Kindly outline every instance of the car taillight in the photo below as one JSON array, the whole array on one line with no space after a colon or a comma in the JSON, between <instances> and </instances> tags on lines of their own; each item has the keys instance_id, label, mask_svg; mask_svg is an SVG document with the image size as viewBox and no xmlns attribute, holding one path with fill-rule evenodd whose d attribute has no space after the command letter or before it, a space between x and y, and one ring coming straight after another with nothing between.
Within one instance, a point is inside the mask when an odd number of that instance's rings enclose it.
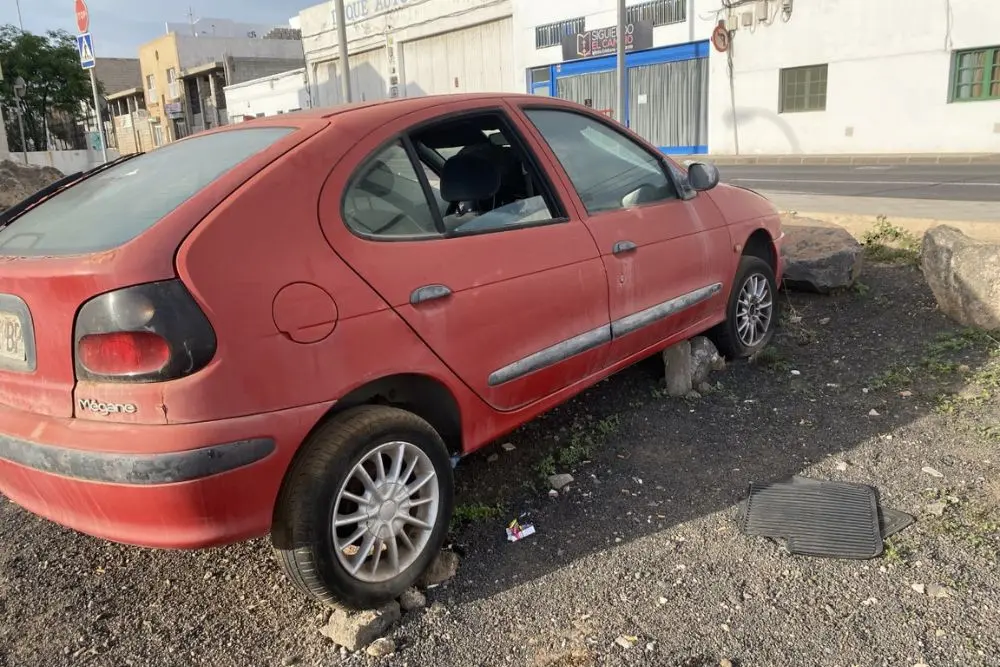
<instances>
[{"instance_id":1,"label":"car taillight","mask_svg":"<svg viewBox=\"0 0 1000 667\"><path fill-rule=\"evenodd\" d=\"M89 372L100 375L117 375L155 372L160 370L170 361L170 347L166 340L157 334L146 332L116 332L110 333L84 335L79 341L77 347L80 363Z\"/></svg>"},{"instance_id":2,"label":"car taillight","mask_svg":"<svg viewBox=\"0 0 1000 667\"><path fill-rule=\"evenodd\" d=\"M124 382L158 382L186 376L203 368L215 355L216 337L209 321L191 295L178 279L133 286L100 295L83 304L77 316L74 339L76 376L82 380Z\"/></svg>"}]
</instances>

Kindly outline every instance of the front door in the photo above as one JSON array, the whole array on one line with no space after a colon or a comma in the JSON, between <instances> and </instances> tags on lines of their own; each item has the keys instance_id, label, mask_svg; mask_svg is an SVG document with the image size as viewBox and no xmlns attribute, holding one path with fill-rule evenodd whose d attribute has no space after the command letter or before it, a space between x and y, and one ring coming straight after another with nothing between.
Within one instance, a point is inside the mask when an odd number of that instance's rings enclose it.
<instances>
[{"instance_id":1,"label":"front door","mask_svg":"<svg viewBox=\"0 0 1000 667\"><path fill-rule=\"evenodd\" d=\"M604 369L611 339L605 270L587 226L567 213L564 194L550 180L513 126L501 100L450 103L394 120L358 142L335 169L319 204L324 233L340 254L381 295L458 377L494 408L507 411L532 403ZM481 158L498 168L495 182L485 177ZM481 192L485 182L500 183L488 193Z\"/></svg>"},{"instance_id":2,"label":"front door","mask_svg":"<svg viewBox=\"0 0 1000 667\"><path fill-rule=\"evenodd\" d=\"M729 233L719 212L708 197L682 198L665 162L610 121L575 109L525 105L524 114L560 164L575 194L575 201L599 248L609 281L610 315L613 337L610 364L646 352L718 315L724 303L722 267L728 267Z\"/></svg>"}]
</instances>

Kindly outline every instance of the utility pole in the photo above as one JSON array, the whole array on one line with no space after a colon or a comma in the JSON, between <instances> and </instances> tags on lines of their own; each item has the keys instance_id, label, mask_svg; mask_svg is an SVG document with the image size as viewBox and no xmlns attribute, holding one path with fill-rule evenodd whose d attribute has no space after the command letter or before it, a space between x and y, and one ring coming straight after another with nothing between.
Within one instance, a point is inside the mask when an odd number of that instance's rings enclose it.
<instances>
[{"instance_id":1,"label":"utility pole","mask_svg":"<svg viewBox=\"0 0 1000 667\"><path fill-rule=\"evenodd\" d=\"M20 0L15 0L15 3L17 11L19 26L20 31L22 32L24 31L22 18L20 4Z\"/></svg>"},{"instance_id":2,"label":"utility pole","mask_svg":"<svg viewBox=\"0 0 1000 667\"><path fill-rule=\"evenodd\" d=\"M626 4L626 0L618 0L618 10L616 39L617 47L617 70L618 104L618 119L621 124L626 125L627 87L627 70L625 64L625 50Z\"/></svg>"},{"instance_id":3,"label":"utility pole","mask_svg":"<svg viewBox=\"0 0 1000 667\"><path fill-rule=\"evenodd\" d=\"M340 66L341 90L344 103L349 103L353 101L352 99L350 77L350 70L346 32L346 14L344 4L344 0L334 0L337 28Z\"/></svg>"}]
</instances>

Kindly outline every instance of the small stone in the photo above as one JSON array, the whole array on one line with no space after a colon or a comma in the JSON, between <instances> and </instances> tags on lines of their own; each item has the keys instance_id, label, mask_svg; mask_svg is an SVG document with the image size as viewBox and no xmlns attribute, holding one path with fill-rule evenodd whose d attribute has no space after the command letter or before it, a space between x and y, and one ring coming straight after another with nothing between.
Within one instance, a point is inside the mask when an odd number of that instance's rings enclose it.
<instances>
[{"instance_id":1,"label":"small stone","mask_svg":"<svg viewBox=\"0 0 1000 667\"><path fill-rule=\"evenodd\" d=\"M506 442L501 444L501 449L506 452L510 452L515 450L517 448L513 444L509 442Z\"/></svg>"},{"instance_id":2,"label":"small stone","mask_svg":"<svg viewBox=\"0 0 1000 667\"><path fill-rule=\"evenodd\" d=\"M657 603L661 606L662 606L666 605L668 601L667 598L660 596L662 597L659 597Z\"/></svg>"},{"instance_id":3,"label":"small stone","mask_svg":"<svg viewBox=\"0 0 1000 667\"><path fill-rule=\"evenodd\" d=\"M299 661L299 656L285 656L281 661L282 667L290 667L297 664Z\"/></svg>"},{"instance_id":4,"label":"small stone","mask_svg":"<svg viewBox=\"0 0 1000 667\"><path fill-rule=\"evenodd\" d=\"M792 376L801 376L801 371L795 370L791 370L791 372L790 372Z\"/></svg>"},{"instance_id":5,"label":"small stone","mask_svg":"<svg viewBox=\"0 0 1000 667\"><path fill-rule=\"evenodd\" d=\"M938 478L942 478L945 476L941 472L929 466L921 468L922 472L933 477Z\"/></svg>"},{"instance_id":6,"label":"small stone","mask_svg":"<svg viewBox=\"0 0 1000 667\"><path fill-rule=\"evenodd\" d=\"M554 489L550 489L549 493L548 491L548 496L552 499L556 499L560 496L558 491Z\"/></svg>"},{"instance_id":7,"label":"small stone","mask_svg":"<svg viewBox=\"0 0 1000 667\"><path fill-rule=\"evenodd\" d=\"M487 462L490 463L494 463L498 461L499 459L499 455L495 453L491 454L487 457Z\"/></svg>"},{"instance_id":8,"label":"small stone","mask_svg":"<svg viewBox=\"0 0 1000 667\"><path fill-rule=\"evenodd\" d=\"M638 637L621 635L615 639L615 643L621 647L625 649L631 649L635 644L638 640Z\"/></svg>"},{"instance_id":9,"label":"small stone","mask_svg":"<svg viewBox=\"0 0 1000 667\"><path fill-rule=\"evenodd\" d=\"M907 390L900 392L900 396L904 398L908 398L913 396L913 392L908 390Z\"/></svg>"},{"instance_id":10,"label":"small stone","mask_svg":"<svg viewBox=\"0 0 1000 667\"><path fill-rule=\"evenodd\" d=\"M548 479L551 488L557 491L561 490L575 481L572 475L563 473L564 474L559 474L551 475Z\"/></svg>"},{"instance_id":11,"label":"small stone","mask_svg":"<svg viewBox=\"0 0 1000 667\"><path fill-rule=\"evenodd\" d=\"M383 637L376 640L366 648L366 652L369 656L377 658L386 657L395 653L396 649L395 642L391 639Z\"/></svg>"},{"instance_id":12,"label":"small stone","mask_svg":"<svg viewBox=\"0 0 1000 667\"><path fill-rule=\"evenodd\" d=\"M334 610L327 624L321 629L321 633L342 647L350 651L360 650L384 635L400 618L400 605L394 601L378 609L361 611L354 613L341 609Z\"/></svg>"},{"instance_id":13,"label":"small stone","mask_svg":"<svg viewBox=\"0 0 1000 667\"><path fill-rule=\"evenodd\" d=\"M439 585L448 581L456 576L459 563L459 558L457 554L452 551L446 551L442 550L437 556L421 576L419 583L420 586L425 587Z\"/></svg>"},{"instance_id":14,"label":"small stone","mask_svg":"<svg viewBox=\"0 0 1000 667\"><path fill-rule=\"evenodd\" d=\"M722 658L719 663L719 667L733 667L733 665L732 661L726 658Z\"/></svg>"},{"instance_id":15,"label":"small stone","mask_svg":"<svg viewBox=\"0 0 1000 667\"><path fill-rule=\"evenodd\" d=\"M925 510L930 514L936 516L942 516L947 506L947 503L942 501L938 501L936 502L930 503L925 506Z\"/></svg>"},{"instance_id":16,"label":"small stone","mask_svg":"<svg viewBox=\"0 0 1000 667\"><path fill-rule=\"evenodd\" d=\"M720 627L723 632L728 632L730 631L730 627L726 624L724 623L720 625Z\"/></svg>"},{"instance_id":17,"label":"small stone","mask_svg":"<svg viewBox=\"0 0 1000 667\"><path fill-rule=\"evenodd\" d=\"M832 318L826 317L819 319L819 324L822 325L826 325L830 323L831 319Z\"/></svg>"},{"instance_id":18,"label":"small stone","mask_svg":"<svg viewBox=\"0 0 1000 667\"><path fill-rule=\"evenodd\" d=\"M943 637L946 635L946 631L942 629L937 629L935 632L935 636L938 637Z\"/></svg>"},{"instance_id":19,"label":"small stone","mask_svg":"<svg viewBox=\"0 0 1000 667\"><path fill-rule=\"evenodd\" d=\"M874 417L880 416L880 413L875 409L871 409L869 413L868 412L869 416Z\"/></svg>"},{"instance_id":20,"label":"small stone","mask_svg":"<svg viewBox=\"0 0 1000 667\"><path fill-rule=\"evenodd\" d=\"M651 652L655 650L656 644L655 640L647 643L645 648L647 652Z\"/></svg>"},{"instance_id":21,"label":"small stone","mask_svg":"<svg viewBox=\"0 0 1000 667\"><path fill-rule=\"evenodd\" d=\"M404 612L409 612L426 607L426 596L418 589L414 587L408 589L400 596L399 603Z\"/></svg>"},{"instance_id":22,"label":"small stone","mask_svg":"<svg viewBox=\"0 0 1000 667\"><path fill-rule=\"evenodd\" d=\"M938 599L947 598L951 596L950 590L946 587L935 584L928 584L926 588L926 593L929 597Z\"/></svg>"},{"instance_id":23,"label":"small stone","mask_svg":"<svg viewBox=\"0 0 1000 667\"><path fill-rule=\"evenodd\" d=\"M704 382L697 386L697 392L703 395L711 394L712 390L712 385L707 382Z\"/></svg>"},{"instance_id":24,"label":"small stone","mask_svg":"<svg viewBox=\"0 0 1000 667\"><path fill-rule=\"evenodd\" d=\"M836 464L836 469L841 472L847 471L849 466L848 462L842 461L841 461Z\"/></svg>"},{"instance_id":25,"label":"small stone","mask_svg":"<svg viewBox=\"0 0 1000 667\"><path fill-rule=\"evenodd\" d=\"M685 395L685 399L694 401L695 400L699 400L703 397L698 391L692 390Z\"/></svg>"},{"instance_id":26,"label":"small stone","mask_svg":"<svg viewBox=\"0 0 1000 667\"><path fill-rule=\"evenodd\" d=\"M921 595L925 594L925 585L920 583L916 583L911 585L911 589Z\"/></svg>"}]
</instances>

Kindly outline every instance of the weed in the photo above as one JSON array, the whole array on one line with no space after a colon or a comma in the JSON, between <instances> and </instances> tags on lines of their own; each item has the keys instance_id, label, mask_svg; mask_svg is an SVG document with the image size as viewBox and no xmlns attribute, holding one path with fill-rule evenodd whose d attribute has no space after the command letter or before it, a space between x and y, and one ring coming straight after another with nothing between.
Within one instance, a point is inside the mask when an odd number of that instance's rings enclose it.
<instances>
[{"instance_id":1,"label":"weed","mask_svg":"<svg viewBox=\"0 0 1000 667\"><path fill-rule=\"evenodd\" d=\"M884 215L879 215L874 226L863 234L861 239L865 254L868 259L875 262L919 266L921 239L908 231L891 224Z\"/></svg>"},{"instance_id":2,"label":"weed","mask_svg":"<svg viewBox=\"0 0 1000 667\"><path fill-rule=\"evenodd\" d=\"M615 414L604 418L591 425L575 422L572 426L565 445L559 447L553 452L548 454L537 463L535 469L538 475L544 479L554 474L559 470L570 469L590 460L596 447L602 444L620 428L621 420L619 415Z\"/></svg>"},{"instance_id":3,"label":"weed","mask_svg":"<svg viewBox=\"0 0 1000 667\"><path fill-rule=\"evenodd\" d=\"M904 565L908 563L913 551L905 544L894 539L888 539L885 543L883 555L887 563L894 565Z\"/></svg>"},{"instance_id":4,"label":"weed","mask_svg":"<svg viewBox=\"0 0 1000 667\"><path fill-rule=\"evenodd\" d=\"M480 503L459 505L455 507L451 520L450 529L454 530L464 524L496 518L502 516L503 510L500 505L488 505Z\"/></svg>"},{"instance_id":5,"label":"weed","mask_svg":"<svg viewBox=\"0 0 1000 667\"><path fill-rule=\"evenodd\" d=\"M870 287L865 283L861 281L856 281L852 284L851 288L855 293L864 298L870 291Z\"/></svg>"},{"instance_id":6,"label":"weed","mask_svg":"<svg viewBox=\"0 0 1000 667\"><path fill-rule=\"evenodd\" d=\"M772 345L764 348L757 353L749 360L751 364L772 370L778 372L787 372L792 369L790 362L785 358L780 349Z\"/></svg>"}]
</instances>

